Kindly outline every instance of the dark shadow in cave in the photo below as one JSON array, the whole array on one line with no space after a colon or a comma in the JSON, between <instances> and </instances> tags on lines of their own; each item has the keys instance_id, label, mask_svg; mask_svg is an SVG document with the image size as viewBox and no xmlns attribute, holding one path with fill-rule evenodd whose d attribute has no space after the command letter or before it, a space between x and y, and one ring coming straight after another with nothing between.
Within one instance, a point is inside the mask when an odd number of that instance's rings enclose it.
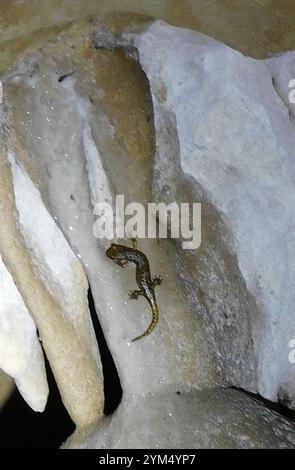
<instances>
[{"instance_id":1,"label":"dark shadow in cave","mask_svg":"<svg viewBox=\"0 0 295 470\"><path fill-rule=\"evenodd\" d=\"M120 404L122 397L122 389L119 376L111 354L108 348L96 311L91 289L89 287L88 294L89 309L96 337L100 352L101 360L103 368L104 384L104 392L105 398L104 413L106 416L112 414Z\"/></svg>"},{"instance_id":2,"label":"dark shadow in cave","mask_svg":"<svg viewBox=\"0 0 295 470\"><path fill-rule=\"evenodd\" d=\"M295 421L295 410L293 410L289 408L283 404L279 402L273 402L265 398L258 394L253 393L245 390L241 388L232 386L231 389L237 390L245 394L251 398L257 401L263 405L270 410L271 410L282 416L293 423L294 425Z\"/></svg>"},{"instance_id":3,"label":"dark shadow in cave","mask_svg":"<svg viewBox=\"0 0 295 470\"><path fill-rule=\"evenodd\" d=\"M50 390L47 404L44 413L34 412L24 400L16 388L13 393L5 405L0 413L0 449L54 449L59 448L64 441L74 432L75 426L68 414L63 404L52 372L44 351L43 351L45 360L48 384Z\"/></svg>"},{"instance_id":4,"label":"dark shadow in cave","mask_svg":"<svg viewBox=\"0 0 295 470\"><path fill-rule=\"evenodd\" d=\"M50 392L45 410L42 414L32 410L22 397L17 388L15 390L4 406L0 414L0 449L56 449L75 431L75 426L67 412L63 404L51 369L43 349L45 361L47 377ZM109 415L113 413L120 403L122 396L122 390L120 381L117 370L103 334L96 312L91 290L89 289L88 294L89 308L96 337L100 352L103 367L105 400L104 414Z\"/></svg>"}]
</instances>

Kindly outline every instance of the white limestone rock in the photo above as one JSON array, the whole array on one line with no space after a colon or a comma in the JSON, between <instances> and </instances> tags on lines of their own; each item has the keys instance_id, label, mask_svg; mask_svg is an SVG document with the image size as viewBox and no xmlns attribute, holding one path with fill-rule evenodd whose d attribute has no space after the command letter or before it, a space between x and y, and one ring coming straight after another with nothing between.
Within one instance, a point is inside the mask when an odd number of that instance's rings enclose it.
<instances>
[{"instance_id":1,"label":"white limestone rock","mask_svg":"<svg viewBox=\"0 0 295 470\"><path fill-rule=\"evenodd\" d=\"M0 368L7 374L14 379L15 383L23 397L32 409L39 412L44 411L49 393L42 350L39 341L35 324L29 313L17 288L1 257L0 258Z\"/></svg>"},{"instance_id":2,"label":"white limestone rock","mask_svg":"<svg viewBox=\"0 0 295 470\"><path fill-rule=\"evenodd\" d=\"M14 104L22 115L29 111L30 120L25 135L22 139L23 128L15 122L17 137L23 146L38 156L40 192L58 226L62 230L76 254L84 265L91 287L97 313L120 376L122 387L126 396L154 391L162 392L171 386L183 388L198 387L218 381L204 338L202 323L193 313L192 309L184 295L182 286L172 262L165 252L164 244L159 245L156 240L139 240L139 248L149 256L153 276L162 274L164 288L159 288L157 293L160 309L160 321L152 336L137 343L130 343L134 337L145 331L151 320L150 307L144 298L136 302L128 299L128 291L136 287L134 266L122 270L106 257L105 250L111 241L104 242L94 237L93 228L96 221L93 211L94 203L114 200L115 194L124 194L127 201L144 201L147 180L146 169L130 157L115 134L113 126L101 108L90 103L89 98L93 85L91 74L86 85L84 75L77 69L74 77L69 77L60 84L56 80L59 63L44 56L38 63L38 71L34 76L34 88L28 87L25 81L9 87L9 99L13 100L19 95L23 99ZM26 241L29 247L36 252L39 242L32 238L33 242ZM23 222L28 218L24 215L21 219L21 229L28 238L28 230ZM42 247L46 246L44 231L36 238L43 239ZM50 106L50 123L46 118L49 112ZM118 173L118 161L122 165ZM77 320L73 319L75 330ZM46 103L42 98L46 95Z\"/></svg>"},{"instance_id":3,"label":"white limestone rock","mask_svg":"<svg viewBox=\"0 0 295 470\"><path fill-rule=\"evenodd\" d=\"M201 249L195 254L178 254L184 263L195 263L195 275L187 277L188 291L200 294L194 302L201 304L216 361L223 369L229 383L255 391L274 402L280 399L291 406L295 395L295 366L288 361L289 341L295 337L294 292L295 266L293 260L295 252L294 223L295 217L294 106L288 102L289 80L295 77L295 51L267 60L254 60L206 36L156 21L142 34L124 33L123 44L136 48L140 63L149 80L154 105L157 152L155 164L154 193L158 198L171 199L184 195L200 198L195 202L202 202L204 229ZM181 183L189 186L191 192L179 189Z\"/></svg>"},{"instance_id":4,"label":"white limestone rock","mask_svg":"<svg viewBox=\"0 0 295 470\"><path fill-rule=\"evenodd\" d=\"M30 298L35 320L63 400L71 416L78 426L83 426L97 420L102 413L104 403L102 370L99 352L89 312L87 299L88 283L82 265L71 249L65 238L46 208L37 189L25 170L12 151L8 151L8 159L11 166L14 195L17 212L19 228L32 261L35 272L45 287L47 298L43 298L43 305L36 313L34 303L35 292L26 293ZM32 364L37 360L32 352L31 359ZM31 376L26 370L26 376Z\"/></svg>"},{"instance_id":5,"label":"white limestone rock","mask_svg":"<svg viewBox=\"0 0 295 470\"><path fill-rule=\"evenodd\" d=\"M64 448L107 448L132 449L136 448L161 449L215 449L230 448L246 449L263 448L267 449L286 448L294 448L295 442L295 431L293 423L266 408L260 403L235 390L226 390L221 388L181 394L173 392L160 395L149 394L144 397L139 396L124 400L120 407L110 419L106 418L100 422L96 430L91 433L86 438L77 432L64 444Z\"/></svg>"},{"instance_id":6,"label":"white limestone rock","mask_svg":"<svg viewBox=\"0 0 295 470\"><path fill-rule=\"evenodd\" d=\"M72 319L73 322L79 313L77 306L81 292L77 291L76 281L77 267L80 263L74 254L62 233L49 213L43 203L39 192L24 169L16 159L15 155L9 151L8 158L11 165L13 178L15 199L20 228L26 244L33 258L41 279L46 285L51 294L55 297ZM84 291L87 289L87 283L82 286Z\"/></svg>"},{"instance_id":7,"label":"white limestone rock","mask_svg":"<svg viewBox=\"0 0 295 470\"><path fill-rule=\"evenodd\" d=\"M89 371L98 377L92 389L87 385L88 369L77 369L78 390L70 384L72 368L64 383L62 372L74 367L80 355L78 316L64 313L65 322L57 339L74 343L61 354L61 342L55 339L55 324L46 346L52 355L49 359L53 366L63 359L64 363L56 377L60 388L70 396L67 407L70 412L78 409L77 424L87 424L88 401L97 398L95 415L100 421L90 429L78 429L66 445L70 447L165 447L180 448L205 447L294 447L294 426L287 421L237 391L223 389L221 385L229 383L256 391L257 347L253 350L255 317L259 311L239 270L240 266L230 249L228 239L235 240L219 209L212 204L213 196L194 179L187 177L185 162L179 162L179 147L186 138L178 131L178 124L185 136L195 118L193 103L197 92L194 72L186 71L186 59L193 65L198 56L194 49L215 45L221 54L225 46L190 32L157 23L141 35L125 35L124 43L138 47L140 61L150 81L153 97L157 150L154 164L153 196L150 192L151 182L151 161L137 160L128 153L110 120L99 103L89 99L97 92L96 70L91 69L91 61L84 67L71 44L66 51L55 46L54 51L44 46L29 84L24 77L17 82L5 84L10 118L22 166L16 168L12 165L15 188L20 184L23 191L27 186L20 169L34 175L49 217L53 217L87 273L101 326L118 371L123 391L122 402L112 417L102 418L101 380L95 364ZM139 248L147 254L153 275L161 274L163 281L156 294L160 310L160 320L153 334L137 343L129 341L144 330L150 321L151 313L145 298L135 302L128 299L128 290L136 288L134 267L119 268L105 256L105 244L93 237L94 218L92 205L101 200L109 200L116 194L124 194L127 201L146 202L152 199L200 202L199 195L204 195L204 230L207 238L196 254L179 249L178 244L165 240L139 240ZM42 238L41 249L47 244L46 234L41 230L36 240L23 215L20 228L33 258L38 258L36 270L50 290L50 283L57 287L57 298L67 310L67 289L64 301L59 298L59 285L49 258L38 253L38 240ZM183 95L175 90L174 79L181 73L185 74ZM70 70L74 62L76 72L61 83L57 80L61 69ZM204 152L203 143L197 142L197 151ZM65 269L65 285L69 286L70 278ZM175 91L170 100L168 85ZM23 206L15 191L19 210ZM67 42L64 34L62 40L63 48ZM168 48L168 42L175 51L175 55ZM39 270L44 265L46 276ZM182 110L178 119L178 105ZM242 59L237 52L231 54Z\"/></svg>"},{"instance_id":8,"label":"white limestone rock","mask_svg":"<svg viewBox=\"0 0 295 470\"><path fill-rule=\"evenodd\" d=\"M8 375L4 373L4 371L0 369L0 411L12 393L14 388L14 382L12 378Z\"/></svg>"}]
</instances>

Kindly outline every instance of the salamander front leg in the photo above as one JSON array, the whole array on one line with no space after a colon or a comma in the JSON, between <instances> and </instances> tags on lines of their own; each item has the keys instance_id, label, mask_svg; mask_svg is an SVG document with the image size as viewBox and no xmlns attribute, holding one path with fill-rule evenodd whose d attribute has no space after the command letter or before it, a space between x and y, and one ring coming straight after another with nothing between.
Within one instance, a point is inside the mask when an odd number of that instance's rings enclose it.
<instances>
[{"instance_id":1,"label":"salamander front leg","mask_svg":"<svg viewBox=\"0 0 295 470\"><path fill-rule=\"evenodd\" d=\"M129 294L129 298L132 299L137 300L139 295L143 295L143 292L140 290L133 290L135 291L130 291Z\"/></svg>"},{"instance_id":2,"label":"salamander front leg","mask_svg":"<svg viewBox=\"0 0 295 470\"><path fill-rule=\"evenodd\" d=\"M128 260L116 260L115 263L121 267L125 267L128 262Z\"/></svg>"},{"instance_id":3,"label":"salamander front leg","mask_svg":"<svg viewBox=\"0 0 295 470\"><path fill-rule=\"evenodd\" d=\"M137 249L137 239L135 238L133 238L131 239L132 243L133 249Z\"/></svg>"}]
</instances>

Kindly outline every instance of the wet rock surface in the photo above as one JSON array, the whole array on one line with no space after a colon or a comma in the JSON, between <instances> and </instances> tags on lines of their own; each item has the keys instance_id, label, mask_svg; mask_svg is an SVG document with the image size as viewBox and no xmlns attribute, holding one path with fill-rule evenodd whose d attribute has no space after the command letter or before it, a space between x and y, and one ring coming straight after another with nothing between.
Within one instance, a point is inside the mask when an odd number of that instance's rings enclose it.
<instances>
[{"instance_id":1,"label":"wet rock surface","mask_svg":"<svg viewBox=\"0 0 295 470\"><path fill-rule=\"evenodd\" d=\"M232 390L226 390L219 388L190 393L171 392L164 395L148 395L124 401L112 417L101 421L96 431L89 434L86 440L77 432L65 444L64 448L148 448L152 449L203 448L245 448L293 448L295 443L295 432L293 423L265 408L259 403L251 399L240 392Z\"/></svg>"},{"instance_id":2,"label":"wet rock surface","mask_svg":"<svg viewBox=\"0 0 295 470\"><path fill-rule=\"evenodd\" d=\"M0 249L4 262L39 332L64 403L78 429L64 446L85 448L180 447L282 447L294 447L294 424L241 393L225 388L234 385L292 406L294 394L293 369L288 360L288 339L295 336L291 309L292 289L285 282L292 284L292 265L286 261L292 252L290 200L293 196L290 149L294 147L293 110L289 107L283 69L289 78L294 70L294 53L262 61L253 60L208 37L160 22L148 24L149 18L110 16L107 20L81 19L66 25L47 22L48 30L32 34L9 59L3 56L7 68L2 75L4 102L1 106L1 200L6 201L0 233ZM105 255L106 243L93 236L95 202L113 199L116 194L124 194L126 202L202 202L202 245L196 252L182 249L179 243L171 240L139 240L139 247L149 258L153 275L161 274L163 282L156 292L161 320L152 335L134 344L130 340L145 330L151 316L146 299L128 300L128 291L136 287L134 268L117 268ZM88 281L91 288L97 314L121 381L123 399L116 412L109 418L102 417L104 398L101 363L87 305ZM14 47L9 42L15 32L7 28L7 50ZM269 251L274 252L281 261L274 266ZM284 194L279 190L281 177L284 181ZM275 241L284 238L284 247ZM277 224L278 212L284 216Z\"/></svg>"},{"instance_id":3,"label":"wet rock surface","mask_svg":"<svg viewBox=\"0 0 295 470\"><path fill-rule=\"evenodd\" d=\"M177 200L197 200L203 203L203 220L202 247L194 254L178 250L178 268L184 272L189 297L196 306L201 306L212 348L216 355L216 361L223 369L229 383L260 393L264 397L275 401L282 397L290 404L294 397L295 387L293 366L288 359L290 342L295 335L292 286L295 272L289 261L289 253L294 253L293 224L294 179L293 150L295 142L292 104L288 101L289 82L295 68L295 54L291 52L276 58L263 61L253 60L207 37L156 22L142 35L124 34L123 39L138 50L140 62L149 80L154 106L156 141L156 154L154 168L154 194L157 199L169 202Z\"/></svg>"}]
</instances>

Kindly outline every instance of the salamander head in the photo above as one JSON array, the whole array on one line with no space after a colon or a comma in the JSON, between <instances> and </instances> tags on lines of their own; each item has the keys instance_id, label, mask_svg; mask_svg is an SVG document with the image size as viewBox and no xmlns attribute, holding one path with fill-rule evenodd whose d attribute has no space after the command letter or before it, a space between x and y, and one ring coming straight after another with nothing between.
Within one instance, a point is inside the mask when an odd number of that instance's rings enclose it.
<instances>
[{"instance_id":1,"label":"salamander head","mask_svg":"<svg viewBox=\"0 0 295 470\"><path fill-rule=\"evenodd\" d=\"M113 243L112 243L110 247L106 250L106 254L110 259L115 260L120 260L121 257L122 259L122 251L120 246Z\"/></svg>"}]
</instances>

